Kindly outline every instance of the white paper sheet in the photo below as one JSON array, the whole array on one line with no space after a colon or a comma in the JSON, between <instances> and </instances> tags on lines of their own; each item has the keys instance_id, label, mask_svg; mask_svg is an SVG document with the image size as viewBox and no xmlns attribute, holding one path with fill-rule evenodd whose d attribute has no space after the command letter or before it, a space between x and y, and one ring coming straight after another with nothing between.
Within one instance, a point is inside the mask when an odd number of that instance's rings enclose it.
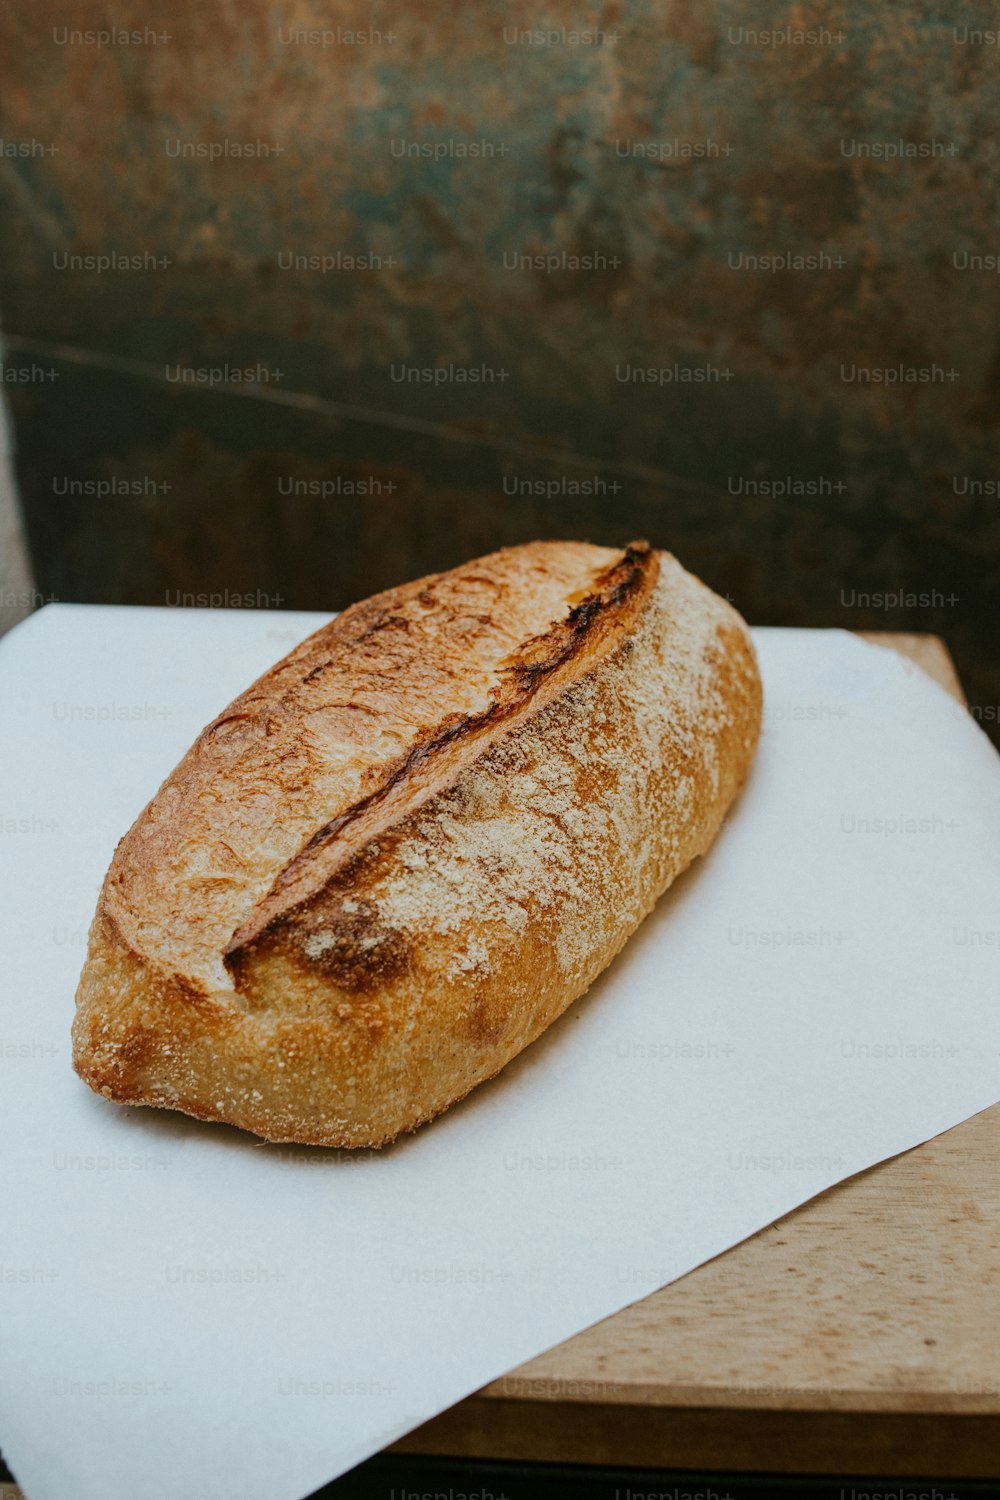
<instances>
[{"instance_id":1,"label":"white paper sheet","mask_svg":"<svg viewBox=\"0 0 1000 1500\"><path fill-rule=\"evenodd\" d=\"M0 643L0 836L4 873L0 915L0 1330L0 1446L33 1500L297 1500L491 1379L721 1252L838 1180L946 1129L999 1099L1000 785L997 757L980 731L938 688L895 656L839 632L756 631L767 700L766 728L751 782L711 853L679 881L594 990L497 1079L393 1149L357 1154L266 1146L237 1131L164 1112L121 1109L94 1096L70 1071L69 1024L88 923L115 842L206 721L235 693L323 620L316 615L57 605L44 609Z\"/></svg>"}]
</instances>

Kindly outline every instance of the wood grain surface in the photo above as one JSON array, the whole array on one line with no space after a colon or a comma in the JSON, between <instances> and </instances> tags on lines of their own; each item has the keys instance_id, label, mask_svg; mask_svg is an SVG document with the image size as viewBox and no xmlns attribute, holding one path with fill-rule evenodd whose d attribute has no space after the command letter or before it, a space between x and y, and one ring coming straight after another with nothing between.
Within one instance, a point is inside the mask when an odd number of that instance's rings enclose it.
<instances>
[{"instance_id":1,"label":"wood grain surface","mask_svg":"<svg viewBox=\"0 0 1000 1500\"><path fill-rule=\"evenodd\" d=\"M522 1366L410 1434L395 1447L399 1451L683 1468L1000 1478L1000 1104L911 1151L843 1182L708 1264ZM874 633L865 637L904 655L965 703L946 647L936 637Z\"/></svg>"}]
</instances>

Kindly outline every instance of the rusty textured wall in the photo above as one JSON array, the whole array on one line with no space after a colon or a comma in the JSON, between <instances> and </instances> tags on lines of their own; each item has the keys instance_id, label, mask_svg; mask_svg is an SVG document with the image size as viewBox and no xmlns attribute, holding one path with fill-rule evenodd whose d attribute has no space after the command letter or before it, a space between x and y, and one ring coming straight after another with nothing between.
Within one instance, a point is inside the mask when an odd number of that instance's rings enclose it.
<instances>
[{"instance_id":1,"label":"rusty textured wall","mask_svg":"<svg viewBox=\"0 0 1000 1500\"><path fill-rule=\"evenodd\" d=\"M322 609L485 548L541 534L623 541L639 533L670 547L758 622L938 630L950 644L983 719L1000 714L994 635L1000 534L996 440L1000 375L997 179L1000 49L987 6L920 2L741 6L734 0L452 8L413 4L122 3L109 7L22 0L3 9L2 310L9 341L5 383L17 420L20 477L39 589L62 598L159 603L209 590ZM88 39L110 23L137 35ZM254 378L210 386L214 370ZM97 257L138 258L106 269Z\"/></svg>"}]
</instances>

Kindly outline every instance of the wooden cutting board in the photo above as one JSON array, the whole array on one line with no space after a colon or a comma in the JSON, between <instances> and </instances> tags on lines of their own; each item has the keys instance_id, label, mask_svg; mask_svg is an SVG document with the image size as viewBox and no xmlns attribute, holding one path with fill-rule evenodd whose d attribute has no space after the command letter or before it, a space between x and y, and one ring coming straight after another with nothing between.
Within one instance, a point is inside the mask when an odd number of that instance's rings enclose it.
<instances>
[{"instance_id":1,"label":"wooden cutting board","mask_svg":"<svg viewBox=\"0 0 1000 1500\"><path fill-rule=\"evenodd\" d=\"M408 1435L395 1451L703 1470L742 1470L1000 1478L1000 1104L907 1153L838 1185L772 1226L683 1278L524 1365ZM962 691L946 648L936 637L868 632L865 638L904 654L964 703Z\"/></svg>"}]
</instances>

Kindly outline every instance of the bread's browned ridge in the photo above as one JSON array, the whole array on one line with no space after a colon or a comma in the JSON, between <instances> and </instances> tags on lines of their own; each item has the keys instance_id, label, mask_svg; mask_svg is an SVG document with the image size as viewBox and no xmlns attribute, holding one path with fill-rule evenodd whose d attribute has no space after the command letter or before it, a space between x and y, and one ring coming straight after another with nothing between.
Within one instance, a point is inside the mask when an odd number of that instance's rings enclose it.
<instances>
[{"instance_id":1,"label":"bread's browned ridge","mask_svg":"<svg viewBox=\"0 0 1000 1500\"><path fill-rule=\"evenodd\" d=\"M512 720L530 706L545 681L579 657L601 629L612 623L622 609L637 602L649 592L658 570L656 556L647 541L630 542L619 560L597 577L597 587L546 632L524 643L521 655L503 668L503 675L487 707L479 714L465 715L431 732L387 771L381 784L317 831L275 877L270 889L234 932L223 953L223 961L239 989L242 959L265 930L281 925L308 901L318 885L326 883L348 863L357 846L340 838L368 815L383 811L387 820L393 818L392 797L400 791L405 795L418 770L431 771L431 784L420 799L426 802L438 788L433 784L432 765L442 752L465 742L470 746ZM306 890L275 912L277 900L302 875L308 880ZM336 843L335 862L312 872L307 868L318 853L330 851ZM536 660L524 659L533 648L547 652ZM377 828L365 827L365 842L377 836ZM330 665L329 661L311 670L306 681Z\"/></svg>"}]
</instances>

